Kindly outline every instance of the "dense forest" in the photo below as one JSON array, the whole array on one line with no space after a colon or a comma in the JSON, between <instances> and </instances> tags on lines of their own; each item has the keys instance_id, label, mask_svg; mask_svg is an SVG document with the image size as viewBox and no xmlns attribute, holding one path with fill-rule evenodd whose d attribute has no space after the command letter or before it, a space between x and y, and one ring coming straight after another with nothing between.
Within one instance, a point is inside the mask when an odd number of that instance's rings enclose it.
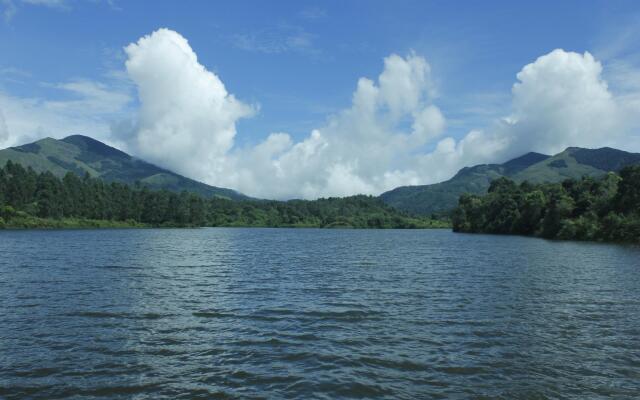
<instances>
[{"instance_id":1,"label":"dense forest","mask_svg":"<svg viewBox=\"0 0 640 400\"><path fill-rule=\"evenodd\" d=\"M460 232L535 235L546 238L625 242L640 243L640 166L630 166L622 169L618 174L610 173L601 178L586 177L579 180L569 179L561 183L533 185L527 182L517 184L505 177L493 181L486 195L462 195L453 214L453 230Z\"/></svg>"},{"instance_id":2,"label":"dense forest","mask_svg":"<svg viewBox=\"0 0 640 400\"><path fill-rule=\"evenodd\" d=\"M188 192L176 193L163 190L159 191L151 190L139 184L131 186L120 183L109 183L87 176L81 177L69 172L61 180L50 172L38 173L10 161L0 171L0 227L20 228L39 227L118 227L131 226L187 227L210 226L282 227L323 227L382 228L420 228L447 227L449 223L420 217L413 217L389 207L376 198L362 195L343 198L330 198L311 201L297 200L288 201L230 200L222 198L207 198Z\"/></svg>"}]
</instances>

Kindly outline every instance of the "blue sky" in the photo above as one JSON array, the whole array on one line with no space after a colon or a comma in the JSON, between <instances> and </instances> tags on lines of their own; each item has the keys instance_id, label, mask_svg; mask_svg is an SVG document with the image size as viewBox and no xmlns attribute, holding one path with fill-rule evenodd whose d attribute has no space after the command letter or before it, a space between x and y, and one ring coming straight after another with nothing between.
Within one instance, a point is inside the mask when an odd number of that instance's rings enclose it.
<instances>
[{"instance_id":1,"label":"blue sky","mask_svg":"<svg viewBox=\"0 0 640 400\"><path fill-rule=\"evenodd\" d=\"M385 58L395 54L406 60L413 56L426 60L429 83L419 107L435 104L447 122L438 140L426 140L408 150L381 157L390 165L374 177L355 170L370 163L362 158L353 163L335 160L318 163L327 170L345 168L359 180L345 180L345 189L314 182L310 191L293 190L275 194L266 189L253 193L275 197L314 197L327 194L348 194L356 190L375 193L394 183L407 184L427 183L443 179L468 162L485 161L488 155L463 157L437 172L422 161L407 165L404 159L419 152L432 153L446 137L459 144L473 130L493 133L496 120L514 114L513 86L522 68L558 48L581 55L588 51L603 68L596 78L604 80L617 101L628 94L635 105L640 28L640 6L637 1L551 1L547 2L477 1L245 1L223 2L193 1L144 1L0 0L3 19L0 25L0 91L4 96L5 144L9 145L43 136L64 136L65 121L55 120L56 129L48 129L45 117L37 130L18 120L19 107L54 106L73 111L71 102L88 91L69 90L68 83L79 81L110 93L109 104L95 104L95 114L82 110L84 120L68 124L69 128L95 127L95 132L67 132L92 135L163 164L163 154L148 154L125 138L141 125L136 116L144 107L136 93L142 83L132 81L124 65L129 57L122 48L161 28L167 28L185 38L200 64L222 81L228 92L253 109L252 114L234 119L233 145L218 156L233 156L235 165L242 162L239 157L253 157L251 151L274 133L286 133L292 147L309 139L315 128L325 137L349 134L328 132L331 119L352 107L352 100L361 76L375 81L385 68ZM165 165L211 183L236 186L245 191L261 179L228 179L181 166L179 159ZM393 131L408 130L417 112L410 110L391 125ZM509 151L494 151L495 158L511 156L524 148L521 144ZM533 150L556 150L551 146L529 141ZM127 133L115 133L114 125L134 125ZM384 176L397 172L402 178L384 181ZM299 176L297 187L312 180ZM278 153L269 156L277 162ZM600 143L589 139L584 144ZM328 146L339 146L330 140Z\"/></svg>"}]
</instances>

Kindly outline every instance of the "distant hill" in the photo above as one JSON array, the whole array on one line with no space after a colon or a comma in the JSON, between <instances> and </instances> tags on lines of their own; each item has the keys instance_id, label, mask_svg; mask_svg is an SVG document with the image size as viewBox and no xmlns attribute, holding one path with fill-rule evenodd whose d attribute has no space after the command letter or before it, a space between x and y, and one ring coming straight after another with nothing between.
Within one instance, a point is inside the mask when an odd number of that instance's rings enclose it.
<instances>
[{"instance_id":1,"label":"distant hill","mask_svg":"<svg viewBox=\"0 0 640 400\"><path fill-rule=\"evenodd\" d=\"M185 190L208 197L221 197L231 199L248 199L248 197L233 190L211 186L185 177L131 156L121 151L89 137L80 135L73 135L60 140L45 138L29 144L0 150L0 166L4 166L8 160L32 168L37 172L50 171L57 176L62 177L68 172L73 172L83 177L88 172L90 176L100 178L108 182L119 182L133 185L138 182L152 189L164 189L176 192Z\"/></svg>"},{"instance_id":2,"label":"distant hill","mask_svg":"<svg viewBox=\"0 0 640 400\"><path fill-rule=\"evenodd\" d=\"M529 153L502 164L486 164L463 168L451 179L437 184L400 187L384 193L380 197L384 202L398 209L418 214L429 214L449 211L456 206L459 196L464 193L482 194L486 192L492 180L504 176L519 182L527 180L533 183L558 182L568 178L580 178L584 176L600 176L610 171L616 171L627 165L640 164L640 154L627 152L611 148L589 149L571 147L556 155L552 156L535 153Z\"/></svg>"}]
</instances>

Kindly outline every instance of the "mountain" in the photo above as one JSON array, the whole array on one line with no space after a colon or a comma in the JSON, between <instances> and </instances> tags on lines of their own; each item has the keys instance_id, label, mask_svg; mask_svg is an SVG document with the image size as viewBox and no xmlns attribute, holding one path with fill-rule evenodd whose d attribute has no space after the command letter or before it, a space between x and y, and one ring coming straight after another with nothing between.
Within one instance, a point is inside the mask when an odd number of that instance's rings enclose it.
<instances>
[{"instance_id":1,"label":"mountain","mask_svg":"<svg viewBox=\"0 0 640 400\"><path fill-rule=\"evenodd\" d=\"M152 189L164 189L177 192L184 190L209 197L213 196L234 199L247 199L248 197L233 190L211 186L185 177L131 156L124 152L89 137L80 135L72 135L60 140L49 138L42 139L30 144L0 150L0 166L4 166L8 160L33 168L37 172L50 171L55 175L61 177L71 171L83 177L87 172L90 176L103 179L108 182L119 182L133 185L138 181L142 184Z\"/></svg>"},{"instance_id":2,"label":"mountain","mask_svg":"<svg viewBox=\"0 0 640 400\"><path fill-rule=\"evenodd\" d=\"M486 164L463 168L451 179L437 184L400 187L384 193L379 197L386 203L396 208L416 214L429 214L449 211L456 206L459 196L464 193L482 194L486 192L492 180L501 177L508 177L518 182L529 181L533 183L558 182L568 178L580 178L584 176L600 176L610 171L616 171L627 165L640 163L640 154L627 152L611 148L589 149L570 147L561 153L551 156L531 152L502 164Z\"/></svg>"}]
</instances>

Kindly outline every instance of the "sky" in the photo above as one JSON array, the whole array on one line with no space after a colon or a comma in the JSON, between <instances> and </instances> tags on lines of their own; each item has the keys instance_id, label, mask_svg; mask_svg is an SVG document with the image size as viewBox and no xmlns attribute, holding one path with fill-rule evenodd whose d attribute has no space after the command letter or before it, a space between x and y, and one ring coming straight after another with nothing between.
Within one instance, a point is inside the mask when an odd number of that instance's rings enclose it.
<instances>
[{"instance_id":1,"label":"sky","mask_svg":"<svg viewBox=\"0 0 640 400\"><path fill-rule=\"evenodd\" d=\"M481 1L238 1L0 0L0 148L22 144L46 137L62 138L75 133L91 136L148 161L215 186L228 187L255 197L280 199L343 196L361 193L376 195L399 186L435 183L450 178L463 166L502 162L530 151L554 154L570 146L611 147L640 152L640 4L636 1Z\"/></svg>"}]
</instances>

